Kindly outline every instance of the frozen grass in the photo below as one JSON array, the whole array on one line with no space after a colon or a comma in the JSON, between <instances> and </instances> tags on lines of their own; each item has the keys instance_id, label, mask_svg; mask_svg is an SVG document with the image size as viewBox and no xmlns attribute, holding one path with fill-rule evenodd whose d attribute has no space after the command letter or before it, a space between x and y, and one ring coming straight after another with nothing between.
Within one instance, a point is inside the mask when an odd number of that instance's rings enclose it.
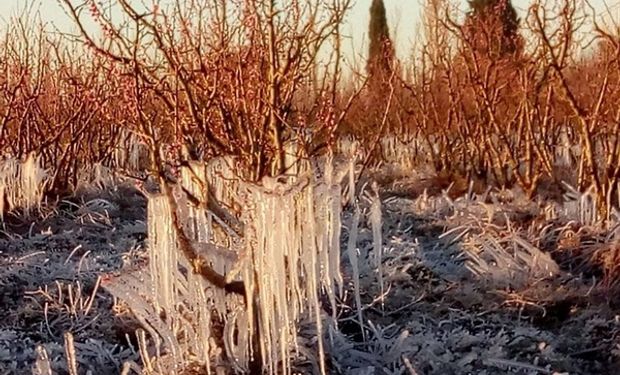
<instances>
[{"instance_id":1,"label":"frozen grass","mask_svg":"<svg viewBox=\"0 0 620 375\"><path fill-rule=\"evenodd\" d=\"M468 258L467 267L474 275L483 279L494 288L504 288L521 289L538 280L556 277L560 272L558 264L551 258L549 254L542 251L528 240L524 234L520 233L510 225L500 228L492 224L488 224L480 226L476 225L460 229L468 232L462 238L460 246Z\"/></svg>"}]
</instances>

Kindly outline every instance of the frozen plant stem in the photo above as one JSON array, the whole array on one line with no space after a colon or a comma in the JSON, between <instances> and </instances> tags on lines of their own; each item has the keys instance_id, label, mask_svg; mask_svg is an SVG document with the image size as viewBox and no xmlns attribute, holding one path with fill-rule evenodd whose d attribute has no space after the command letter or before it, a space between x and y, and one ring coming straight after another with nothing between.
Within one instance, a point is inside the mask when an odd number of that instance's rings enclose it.
<instances>
[{"instance_id":1,"label":"frozen plant stem","mask_svg":"<svg viewBox=\"0 0 620 375\"><path fill-rule=\"evenodd\" d=\"M352 267L355 299L358 317L360 328L364 341L366 340L365 335L362 307L361 301L359 277L360 273L359 268L359 261L357 251L357 244L358 230L361 213L359 206L355 203L354 213L351 219L347 249L348 256Z\"/></svg>"},{"instance_id":2,"label":"frozen plant stem","mask_svg":"<svg viewBox=\"0 0 620 375\"><path fill-rule=\"evenodd\" d=\"M377 268L378 278L378 282L380 287L381 303L383 308L384 304L384 287L383 283L382 260L382 218L381 203L377 184L375 181L372 186L373 194L370 211L370 215L373 237L374 259L375 267Z\"/></svg>"}]
</instances>

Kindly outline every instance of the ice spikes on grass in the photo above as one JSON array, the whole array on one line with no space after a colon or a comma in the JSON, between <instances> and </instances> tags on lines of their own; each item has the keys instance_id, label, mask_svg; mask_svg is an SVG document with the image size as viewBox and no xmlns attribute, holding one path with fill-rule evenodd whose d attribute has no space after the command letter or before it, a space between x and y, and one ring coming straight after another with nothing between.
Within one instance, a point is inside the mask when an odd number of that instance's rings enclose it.
<instances>
[{"instance_id":1,"label":"ice spikes on grass","mask_svg":"<svg viewBox=\"0 0 620 375\"><path fill-rule=\"evenodd\" d=\"M484 280L492 287L501 288L509 287L514 288L523 288L538 280L555 276L561 273L558 264L551 258L549 254L542 251L525 238L525 235L520 233L508 223L507 230L500 230L494 225L480 223L481 227L472 228L465 233L462 240L462 249L469 259L466 265L473 275Z\"/></svg>"}]
</instances>

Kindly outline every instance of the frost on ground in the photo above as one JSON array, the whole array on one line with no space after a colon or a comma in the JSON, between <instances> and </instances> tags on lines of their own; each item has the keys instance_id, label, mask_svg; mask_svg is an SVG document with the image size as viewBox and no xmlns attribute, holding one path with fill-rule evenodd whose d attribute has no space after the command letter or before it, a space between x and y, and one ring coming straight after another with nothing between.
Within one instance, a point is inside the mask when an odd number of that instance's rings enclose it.
<instances>
[{"instance_id":1,"label":"frost on ground","mask_svg":"<svg viewBox=\"0 0 620 375\"><path fill-rule=\"evenodd\" d=\"M55 373L67 373L68 366L65 359L64 332L73 332L79 367L83 373L89 370L94 374L118 374L123 361L139 359L124 336L132 337L137 325L133 317L102 290L100 277L108 273L143 263L143 243L146 233L144 218L145 201L135 190L120 187L117 191L99 192L63 202L39 222L22 222L8 216L5 230L0 237L0 339L0 374L28 374L35 364L36 346L43 345Z\"/></svg>"},{"instance_id":2,"label":"frost on ground","mask_svg":"<svg viewBox=\"0 0 620 375\"><path fill-rule=\"evenodd\" d=\"M360 330L354 307L340 322L332 353L338 368L344 373L427 374L561 374L611 374L620 371L620 351L617 289L605 262L592 255L619 244L615 229L605 231L570 221L562 207L573 207L573 202L539 204L521 199L517 192L490 192L480 195L470 193L454 200L447 194L432 196L425 194L405 198L387 188L383 192L384 241L383 272L384 285L378 284L379 274L367 269L360 281L363 301L364 331ZM356 233L360 253L372 252L372 224L364 220ZM352 296L348 305L356 306ZM572 245L564 238L573 238ZM579 250L586 254L576 255Z\"/></svg>"},{"instance_id":3,"label":"frost on ground","mask_svg":"<svg viewBox=\"0 0 620 375\"><path fill-rule=\"evenodd\" d=\"M422 189L423 180L409 179L363 191L355 205L346 207L342 216L341 263L345 285L343 297L334 304L326 297L322 298L326 361L329 374L612 374L620 372L618 292L616 257L620 252L618 230L598 228L584 200L570 192L567 202L536 202L523 200L516 191L467 192L458 197ZM69 373L64 332L73 332L79 373L119 374L125 362L141 366L141 342L134 333L141 326L123 302L112 297L101 285L104 278L148 270L143 241L147 235L145 198L129 187L102 189L61 204L52 211L42 208L45 218L35 223L7 219L6 229L0 238L0 370L0 374L45 373L44 365L48 360L54 373ZM317 372L318 348L312 319L300 322L296 368L303 373ZM403 195L404 184L420 185Z\"/></svg>"}]
</instances>

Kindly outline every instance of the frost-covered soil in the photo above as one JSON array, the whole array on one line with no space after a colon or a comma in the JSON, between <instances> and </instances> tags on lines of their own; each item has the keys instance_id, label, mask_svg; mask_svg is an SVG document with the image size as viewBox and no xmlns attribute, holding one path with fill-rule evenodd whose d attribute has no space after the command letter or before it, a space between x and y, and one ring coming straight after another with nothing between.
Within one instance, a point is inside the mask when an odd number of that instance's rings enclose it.
<instances>
[{"instance_id":1,"label":"frost-covered soil","mask_svg":"<svg viewBox=\"0 0 620 375\"><path fill-rule=\"evenodd\" d=\"M384 256L383 265L385 297L381 299L376 273L366 273L361 282L362 299L365 303L363 314L366 321L366 338L361 335L354 310L347 315L352 318L339 326L349 337L339 336L335 347L340 349L334 353L340 368L358 369L348 373L391 374L399 373L438 374L562 374L620 374L620 323L617 297L606 298L607 290L599 285L592 286L593 279L576 277L561 269L552 277L538 276L535 266L526 267L513 273L503 272L489 277L468 267L470 257L464 248L468 235L455 239L462 230L485 214L472 208L480 204L473 202L460 202L464 210L447 210L443 213L442 199L394 198L388 191L384 200ZM500 204L494 216L527 217L533 205L522 207ZM370 247L371 238L367 228L362 234L358 245ZM447 231L455 228L455 235L441 236ZM431 211L422 203L436 203Z\"/></svg>"},{"instance_id":2,"label":"frost-covered soil","mask_svg":"<svg viewBox=\"0 0 620 375\"><path fill-rule=\"evenodd\" d=\"M357 248L364 258L359 260L363 330L355 304L353 282L343 298L337 326L327 333L329 373L356 374L613 374L620 373L620 300L611 283L601 283L602 272L593 264L568 262L559 251L567 248L565 220L560 217L543 219L543 205L498 195L454 200L444 197L426 197L396 184L382 189L383 227L382 286L376 269L368 204L363 198ZM118 374L124 361L139 361L132 335L137 326L129 313L98 285L98 277L111 273L130 272L144 264L145 200L129 187L117 190L81 196L49 213L46 218L33 224L13 222L0 237L0 374L31 374L37 344L44 345L55 370L66 374L63 333L70 330L74 335L80 373ZM346 251L352 211L350 207L344 217L343 264L345 277L351 281L352 271ZM616 241L615 237L602 234L598 237Z\"/></svg>"},{"instance_id":3,"label":"frost-covered soil","mask_svg":"<svg viewBox=\"0 0 620 375\"><path fill-rule=\"evenodd\" d=\"M129 347L125 335L132 335L137 326L128 311L119 311L109 295L98 285L99 277L142 262L146 226L144 222L146 202L137 192L126 187L112 191L83 195L70 202L63 202L43 220L35 222L22 222L9 218L6 230L0 237L0 374L30 374L35 361L35 347L40 344L44 345L54 370L66 373L63 332L73 332L80 373L105 374L117 374L123 362L140 358Z\"/></svg>"}]
</instances>

